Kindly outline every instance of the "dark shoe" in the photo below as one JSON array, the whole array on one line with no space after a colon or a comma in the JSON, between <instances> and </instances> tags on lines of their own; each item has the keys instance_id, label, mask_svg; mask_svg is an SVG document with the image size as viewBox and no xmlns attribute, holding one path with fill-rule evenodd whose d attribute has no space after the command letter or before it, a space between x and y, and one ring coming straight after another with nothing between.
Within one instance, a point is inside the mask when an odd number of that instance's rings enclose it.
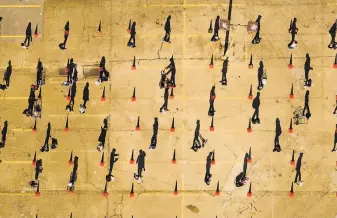
<instances>
[{"instance_id":1,"label":"dark shoe","mask_svg":"<svg viewBox=\"0 0 337 218\"><path fill-rule=\"evenodd\" d=\"M257 120L256 122L256 119L251 119L252 123L255 124L256 124Z\"/></svg>"},{"instance_id":2,"label":"dark shoe","mask_svg":"<svg viewBox=\"0 0 337 218\"><path fill-rule=\"evenodd\" d=\"M260 123L260 119L258 117L256 120L259 125Z\"/></svg>"}]
</instances>

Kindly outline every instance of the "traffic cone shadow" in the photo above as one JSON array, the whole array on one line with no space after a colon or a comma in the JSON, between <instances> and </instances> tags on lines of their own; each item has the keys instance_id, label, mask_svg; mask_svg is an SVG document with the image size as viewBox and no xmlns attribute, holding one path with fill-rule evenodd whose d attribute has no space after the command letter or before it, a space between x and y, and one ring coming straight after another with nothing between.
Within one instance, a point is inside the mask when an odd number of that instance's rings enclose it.
<instances>
[{"instance_id":1,"label":"traffic cone shadow","mask_svg":"<svg viewBox=\"0 0 337 218\"><path fill-rule=\"evenodd\" d=\"M291 134L293 133L292 120L292 119L291 117L290 124L288 132Z\"/></svg>"},{"instance_id":2,"label":"traffic cone shadow","mask_svg":"<svg viewBox=\"0 0 337 218\"><path fill-rule=\"evenodd\" d=\"M66 100L70 100L71 86L69 86L68 93L66 97Z\"/></svg>"},{"instance_id":3,"label":"traffic cone shadow","mask_svg":"<svg viewBox=\"0 0 337 218\"><path fill-rule=\"evenodd\" d=\"M290 191L289 196L292 197L294 196L293 183L294 182L292 182Z\"/></svg>"},{"instance_id":4,"label":"traffic cone shadow","mask_svg":"<svg viewBox=\"0 0 337 218\"><path fill-rule=\"evenodd\" d=\"M208 28L208 33L212 33L213 32L212 25L212 20L211 18L209 29Z\"/></svg>"},{"instance_id":5,"label":"traffic cone shadow","mask_svg":"<svg viewBox=\"0 0 337 218\"><path fill-rule=\"evenodd\" d=\"M337 68L337 55L336 53L335 60L333 66L333 68Z\"/></svg>"},{"instance_id":6,"label":"traffic cone shadow","mask_svg":"<svg viewBox=\"0 0 337 218\"><path fill-rule=\"evenodd\" d=\"M37 189L35 193L35 196L38 197L40 196L40 186L38 181L37 188Z\"/></svg>"},{"instance_id":7,"label":"traffic cone shadow","mask_svg":"<svg viewBox=\"0 0 337 218\"><path fill-rule=\"evenodd\" d=\"M101 99L102 102L106 101L105 92L105 85L103 88Z\"/></svg>"},{"instance_id":8,"label":"traffic cone shadow","mask_svg":"<svg viewBox=\"0 0 337 218\"><path fill-rule=\"evenodd\" d=\"M134 183L132 183L132 185L131 190L129 194L130 198L133 198L135 194L134 193Z\"/></svg>"},{"instance_id":9,"label":"traffic cone shadow","mask_svg":"<svg viewBox=\"0 0 337 218\"><path fill-rule=\"evenodd\" d=\"M252 156L251 152L251 148L250 146L249 150L247 162L250 163L252 163Z\"/></svg>"},{"instance_id":10,"label":"traffic cone shadow","mask_svg":"<svg viewBox=\"0 0 337 218\"><path fill-rule=\"evenodd\" d=\"M38 24L36 24L36 26L34 34L34 38L38 38Z\"/></svg>"},{"instance_id":11,"label":"traffic cone shadow","mask_svg":"<svg viewBox=\"0 0 337 218\"><path fill-rule=\"evenodd\" d=\"M172 99L173 101L174 97L173 88L172 86L170 94L170 99Z\"/></svg>"},{"instance_id":12,"label":"traffic cone shadow","mask_svg":"<svg viewBox=\"0 0 337 218\"><path fill-rule=\"evenodd\" d=\"M129 34L131 31L131 20L130 18L129 23L127 31Z\"/></svg>"},{"instance_id":13,"label":"traffic cone shadow","mask_svg":"<svg viewBox=\"0 0 337 218\"><path fill-rule=\"evenodd\" d=\"M214 165L215 165L215 150L213 150L212 155L211 164Z\"/></svg>"},{"instance_id":14,"label":"traffic cone shadow","mask_svg":"<svg viewBox=\"0 0 337 218\"><path fill-rule=\"evenodd\" d=\"M101 27L101 20L100 20L97 32L100 34L102 34Z\"/></svg>"}]
</instances>

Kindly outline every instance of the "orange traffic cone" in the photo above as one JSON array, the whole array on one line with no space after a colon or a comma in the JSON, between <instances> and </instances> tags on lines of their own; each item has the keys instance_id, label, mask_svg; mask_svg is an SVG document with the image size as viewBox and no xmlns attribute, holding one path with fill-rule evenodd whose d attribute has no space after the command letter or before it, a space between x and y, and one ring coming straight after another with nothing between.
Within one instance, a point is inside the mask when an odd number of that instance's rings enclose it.
<instances>
[{"instance_id":1,"label":"orange traffic cone","mask_svg":"<svg viewBox=\"0 0 337 218\"><path fill-rule=\"evenodd\" d=\"M249 124L247 130L248 133L251 133L252 132L251 123L251 117L249 120Z\"/></svg>"},{"instance_id":2,"label":"orange traffic cone","mask_svg":"<svg viewBox=\"0 0 337 218\"><path fill-rule=\"evenodd\" d=\"M250 62L248 66L251 70L253 67L252 59L252 55L251 53Z\"/></svg>"},{"instance_id":3,"label":"orange traffic cone","mask_svg":"<svg viewBox=\"0 0 337 218\"><path fill-rule=\"evenodd\" d=\"M73 151L71 151L70 157L68 163L70 167L73 163Z\"/></svg>"},{"instance_id":4,"label":"orange traffic cone","mask_svg":"<svg viewBox=\"0 0 337 218\"><path fill-rule=\"evenodd\" d=\"M32 127L32 132L37 132L37 126L36 128L37 122L37 120L35 118L33 129Z\"/></svg>"},{"instance_id":5,"label":"orange traffic cone","mask_svg":"<svg viewBox=\"0 0 337 218\"><path fill-rule=\"evenodd\" d=\"M138 116L137 124L136 127L136 131L140 131L140 117Z\"/></svg>"},{"instance_id":6,"label":"orange traffic cone","mask_svg":"<svg viewBox=\"0 0 337 218\"><path fill-rule=\"evenodd\" d=\"M172 161L172 164L176 164L176 150L174 149Z\"/></svg>"},{"instance_id":7,"label":"orange traffic cone","mask_svg":"<svg viewBox=\"0 0 337 218\"><path fill-rule=\"evenodd\" d=\"M105 85L103 88L102 97L101 95L101 99L102 103L104 101L106 101L105 92Z\"/></svg>"},{"instance_id":8,"label":"orange traffic cone","mask_svg":"<svg viewBox=\"0 0 337 218\"><path fill-rule=\"evenodd\" d=\"M175 124L174 117L173 117L171 126L170 131L171 132L175 132Z\"/></svg>"},{"instance_id":9,"label":"orange traffic cone","mask_svg":"<svg viewBox=\"0 0 337 218\"><path fill-rule=\"evenodd\" d=\"M34 38L38 38L38 24L36 24L36 28L34 34Z\"/></svg>"},{"instance_id":10,"label":"orange traffic cone","mask_svg":"<svg viewBox=\"0 0 337 218\"><path fill-rule=\"evenodd\" d=\"M134 164L134 149L132 149L131 157L129 162L130 164Z\"/></svg>"},{"instance_id":11,"label":"orange traffic cone","mask_svg":"<svg viewBox=\"0 0 337 218\"><path fill-rule=\"evenodd\" d=\"M294 99L294 93L293 88L293 84L292 84L291 88L290 97L289 95L290 99Z\"/></svg>"},{"instance_id":12,"label":"orange traffic cone","mask_svg":"<svg viewBox=\"0 0 337 218\"><path fill-rule=\"evenodd\" d=\"M251 100L253 98L252 91L252 84L251 84L249 93L248 98L249 99Z\"/></svg>"},{"instance_id":13,"label":"orange traffic cone","mask_svg":"<svg viewBox=\"0 0 337 218\"><path fill-rule=\"evenodd\" d=\"M136 65L135 64L136 60L134 55L133 63L131 67L131 70L136 70Z\"/></svg>"},{"instance_id":14,"label":"orange traffic cone","mask_svg":"<svg viewBox=\"0 0 337 218\"><path fill-rule=\"evenodd\" d=\"M292 119L291 117L289 129L288 131L289 133L293 133L292 120Z\"/></svg>"},{"instance_id":15,"label":"orange traffic cone","mask_svg":"<svg viewBox=\"0 0 337 218\"><path fill-rule=\"evenodd\" d=\"M293 182L292 182L290 191L289 196L292 197L294 196L293 186Z\"/></svg>"},{"instance_id":16,"label":"orange traffic cone","mask_svg":"<svg viewBox=\"0 0 337 218\"><path fill-rule=\"evenodd\" d=\"M295 164L295 159L294 158L295 154L295 150L293 150L292 154L292 158L290 162L290 163L293 167Z\"/></svg>"},{"instance_id":17,"label":"orange traffic cone","mask_svg":"<svg viewBox=\"0 0 337 218\"><path fill-rule=\"evenodd\" d=\"M213 150L211 162L212 165L215 165L215 150Z\"/></svg>"},{"instance_id":18,"label":"orange traffic cone","mask_svg":"<svg viewBox=\"0 0 337 218\"><path fill-rule=\"evenodd\" d=\"M291 53L290 60L288 66L289 69L292 69L293 68L292 59L292 55Z\"/></svg>"},{"instance_id":19,"label":"orange traffic cone","mask_svg":"<svg viewBox=\"0 0 337 218\"><path fill-rule=\"evenodd\" d=\"M131 20L130 18L129 25L127 31L129 34L131 31Z\"/></svg>"},{"instance_id":20,"label":"orange traffic cone","mask_svg":"<svg viewBox=\"0 0 337 218\"><path fill-rule=\"evenodd\" d=\"M105 198L106 197L108 196L107 186L107 183L106 181L104 190L102 194Z\"/></svg>"},{"instance_id":21,"label":"orange traffic cone","mask_svg":"<svg viewBox=\"0 0 337 218\"><path fill-rule=\"evenodd\" d=\"M333 66L333 68L337 68L337 55L336 53L335 60Z\"/></svg>"},{"instance_id":22,"label":"orange traffic cone","mask_svg":"<svg viewBox=\"0 0 337 218\"><path fill-rule=\"evenodd\" d=\"M178 188L177 184L177 180L176 180L174 192L174 195L178 195L178 189L176 188Z\"/></svg>"},{"instance_id":23,"label":"orange traffic cone","mask_svg":"<svg viewBox=\"0 0 337 218\"><path fill-rule=\"evenodd\" d=\"M66 99L66 100L70 100L71 86L69 86L68 93Z\"/></svg>"},{"instance_id":24,"label":"orange traffic cone","mask_svg":"<svg viewBox=\"0 0 337 218\"><path fill-rule=\"evenodd\" d=\"M172 99L174 99L173 87L171 88L170 99L174 100Z\"/></svg>"},{"instance_id":25,"label":"orange traffic cone","mask_svg":"<svg viewBox=\"0 0 337 218\"><path fill-rule=\"evenodd\" d=\"M218 181L216 190L215 195L216 196L220 196L219 182L220 181Z\"/></svg>"},{"instance_id":26,"label":"orange traffic cone","mask_svg":"<svg viewBox=\"0 0 337 218\"><path fill-rule=\"evenodd\" d=\"M250 146L249 150L247 162L250 163L252 163L252 157L251 152L251 148Z\"/></svg>"},{"instance_id":27,"label":"orange traffic cone","mask_svg":"<svg viewBox=\"0 0 337 218\"><path fill-rule=\"evenodd\" d=\"M252 197L251 185L252 185L250 181L250 184L249 189L247 193L247 197Z\"/></svg>"},{"instance_id":28,"label":"orange traffic cone","mask_svg":"<svg viewBox=\"0 0 337 218\"><path fill-rule=\"evenodd\" d=\"M131 101L134 101L132 102L136 101L136 91L134 86L133 94L131 98Z\"/></svg>"},{"instance_id":29,"label":"orange traffic cone","mask_svg":"<svg viewBox=\"0 0 337 218\"><path fill-rule=\"evenodd\" d=\"M32 165L35 166L36 166L36 152L35 150L34 155L32 162Z\"/></svg>"},{"instance_id":30,"label":"orange traffic cone","mask_svg":"<svg viewBox=\"0 0 337 218\"><path fill-rule=\"evenodd\" d=\"M212 53L211 60L211 61L209 65L209 68L214 68L213 59L213 55Z\"/></svg>"},{"instance_id":31,"label":"orange traffic cone","mask_svg":"<svg viewBox=\"0 0 337 218\"><path fill-rule=\"evenodd\" d=\"M130 191L129 195L132 199L134 196L134 183L132 183L131 191Z\"/></svg>"},{"instance_id":32,"label":"orange traffic cone","mask_svg":"<svg viewBox=\"0 0 337 218\"><path fill-rule=\"evenodd\" d=\"M35 193L35 196L38 197L40 196L40 186L38 181L37 188L37 189Z\"/></svg>"},{"instance_id":33,"label":"orange traffic cone","mask_svg":"<svg viewBox=\"0 0 337 218\"><path fill-rule=\"evenodd\" d=\"M68 116L67 114L66 124L64 130L65 132L69 132L68 120Z\"/></svg>"},{"instance_id":34,"label":"orange traffic cone","mask_svg":"<svg viewBox=\"0 0 337 218\"><path fill-rule=\"evenodd\" d=\"M104 160L104 153L103 151L100 163L100 166L103 167L105 163Z\"/></svg>"},{"instance_id":35,"label":"orange traffic cone","mask_svg":"<svg viewBox=\"0 0 337 218\"><path fill-rule=\"evenodd\" d=\"M212 116L211 125L209 128L209 129L212 133L214 130L214 120Z\"/></svg>"}]
</instances>

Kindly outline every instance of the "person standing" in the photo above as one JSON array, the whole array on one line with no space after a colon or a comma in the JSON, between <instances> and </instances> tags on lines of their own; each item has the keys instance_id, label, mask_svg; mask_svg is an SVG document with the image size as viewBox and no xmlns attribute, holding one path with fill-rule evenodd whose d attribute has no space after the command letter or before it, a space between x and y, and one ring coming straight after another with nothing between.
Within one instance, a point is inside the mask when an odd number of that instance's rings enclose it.
<instances>
[{"instance_id":1,"label":"person standing","mask_svg":"<svg viewBox=\"0 0 337 218\"><path fill-rule=\"evenodd\" d=\"M296 165L296 173L294 183L296 183L298 185L302 185L303 183L302 179L301 178L301 169L302 163L303 153L301 152L298 158Z\"/></svg>"},{"instance_id":2,"label":"person standing","mask_svg":"<svg viewBox=\"0 0 337 218\"><path fill-rule=\"evenodd\" d=\"M264 86L262 82L262 79L264 71L264 66L262 60L259 62L258 75L258 85L257 89L260 90L262 90Z\"/></svg>"},{"instance_id":3,"label":"person standing","mask_svg":"<svg viewBox=\"0 0 337 218\"><path fill-rule=\"evenodd\" d=\"M30 45L30 42L32 42L32 33L31 26L31 22L29 22L27 27L26 30L26 35L25 39L23 43L21 43L21 46L24 46L22 47L28 49Z\"/></svg>"},{"instance_id":4,"label":"person standing","mask_svg":"<svg viewBox=\"0 0 337 218\"><path fill-rule=\"evenodd\" d=\"M213 35L211 39L211 42L214 42L219 40L220 39L218 35L218 33L220 26L220 16L217 16L215 22L214 27L214 31Z\"/></svg>"},{"instance_id":5,"label":"person standing","mask_svg":"<svg viewBox=\"0 0 337 218\"><path fill-rule=\"evenodd\" d=\"M306 59L304 67L305 73L305 86L306 86L310 87L311 85L311 79L309 79L309 71L314 69L310 66L310 57L308 53L306 55Z\"/></svg>"},{"instance_id":6,"label":"person standing","mask_svg":"<svg viewBox=\"0 0 337 218\"><path fill-rule=\"evenodd\" d=\"M330 43L328 47L331 48L337 49L336 48L336 43L335 39L336 35L336 30L337 20L336 20L329 30L329 33L331 37L331 39Z\"/></svg>"},{"instance_id":7,"label":"person standing","mask_svg":"<svg viewBox=\"0 0 337 218\"><path fill-rule=\"evenodd\" d=\"M145 160L146 154L143 150L139 150L139 154L136 161L137 167L137 173L138 174L134 173L134 178L139 181L137 182L140 183L142 182L142 173L143 169L145 172Z\"/></svg>"},{"instance_id":8,"label":"person standing","mask_svg":"<svg viewBox=\"0 0 337 218\"><path fill-rule=\"evenodd\" d=\"M167 86L165 87L164 96L164 103L160 109L161 114L163 111L169 111L167 107L168 107L168 103L169 91L169 87Z\"/></svg>"},{"instance_id":9,"label":"person standing","mask_svg":"<svg viewBox=\"0 0 337 218\"><path fill-rule=\"evenodd\" d=\"M45 141L43 147L39 150L42 152L49 152L49 138L51 138L51 124L52 123L48 122L48 126L47 128Z\"/></svg>"},{"instance_id":10,"label":"person standing","mask_svg":"<svg viewBox=\"0 0 337 218\"><path fill-rule=\"evenodd\" d=\"M170 43L171 43L170 38L171 27L170 24L171 16L170 14L167 18L164 28L165 32L165 37L164 35L163 41Z\"/></svg>"},{"instance_id":11,"label":"person standing","mask_svg":"<svg viewBox=\"0 0 337 218\"><path fill-rule=\"evenodd\" d=\"M89 102L89 83L87 82L83 90L83 105L81 105L85 108L86 108L86 104L88 100Z\"/></svg>"},{"instance_id":12,"label":"person standing","mask_svg":"<svg viewBox=\"0 0 337 218\"><path fill-rule=\"evenodd\" d=\"M12 72L12 67L11 62L9 59L8 65L5 72L4 76L3 81L5 81L6 88L8 88L10 84L10 79Z\"/></svg>"},{"instance_id":13,"label":"person standing","mask_svg":"<svg viewBox=\"0 0 337 218\"><path fill-rule=\"evenodd\" d=\"M207 185L210 185L212 174L210 172L211 167L211 163L213 152L209 152L209 153L206 159L206 171L204 181Z\"/></svg>"},{"instance_id":14,"label":"person standing","mask_svg":"<svg viewBox=\"0 0 337 218\"><path fill-rule=\"evenodd\" d=\"M104 149L106 137L107 131L107 127L105 126L103 127L101 127L101 131L100 135L98 139L99 145L97 147L98 150L101 151Z\"/></svg>"},{"instance_id":15,"label":"person standing","mask_svg":"<svg viewBox=\"0 0 337 218\"><path fill-rule=\"evenodd\" d=\"M257 24L257 31L255 36L253 40L252 39L252 44L259 44L261 40L260 35L260 21L262 17L261 15L258 15L258 17L256 21L255 21Z\"/></svg>"},{"instance_id":16,"label":"person standing","mask_svg":"<svg viewBox=\"0 0 337 218\"><path fill-rule=\"evenodd\" d=\"M75 64L73 58L71 58L68 67L67 65L68 70L67 77L67 82L69 85L72 81L73 73L75 66Z\"/></svg>"},{"instance_id":17,"label":"person standing","mask_svg":"<svg viewBox=\"0 0 337 218\"><path fill-rule=\"evenodd\" d=\"M215 86L212 86L212 88L210 92L210 95L209 100L210 106L208 111L208 115L210 116L214 116L214 111L215 113L214 106L214 101L216 96L215 93Z\"/></svg>"},{"instance_id":18,"label":"person standing","mask_svg":"<svg viewBox=\"0 0 337 218\"><path fill-rule=\"evenodd\" d=\"M108 174L106 177L106 181L109 182L114 180L114 175L113 177L112 172L114 165L114 163L118 161L119 154L116 154L116 150L117 149L113 148L110 155L110 164Z\"/></svg>"},{"instance_id":19,"label":"person standing","mask_svg":"<svg viewBox=\"0 0 337 218\"><path fill-rule=\"evenodd\" d=\"M309 105L309 90L307 90L305 94L305 99L304 108L302 114L302 116L306 116L308 120L311 116Z\"/></svg>"},{"instance_id":20,"label":"person standing","mask_svg":"<svg viewBox=\"0 0 337 218\"><path fill-rule=\"evenodd\" d=\"M71 88L71 94L70 99L71 97L69 104L71 106L70 111L72 111L73 113L75 103L75 99L77 90L77 87L76 82L73 82Z\"/></svg>"},{"instance_id":21,"label":"person standing","mask_svg":"<svg viewBox=\"0 0 337 218\"><path fill-rule=\"evenodd\" d=\"M149 149L155 149L157 144L157 138L159 125L158 122L158 118L156 117L154 118L153 131L153 135L151 139L151 143Z\"/></svg>"},{"instance_id":22,"label":"person standing","mask_svg":"<svg viewBox=\"0 0 337 218\"><path fill-rule=\"evenodd\" d=\"M133 22L132 25L130 33L130 38L127 45L130 47L131 47L135 48L136 46L136 42L135 38L136 32L136 22Z\"/></svg>"},{"instance_id":23,"label":"person standing","mask_svg":"<svg viewBox=\"0 0 337 218\"><path fill-rule=\"evenodd\" d=\"M288 45L288 48L292 48L294 43L295 43L296 46L297 42L295 39L295 35L298 33L298 29L296 25L297 20L295 17L291 23L289 30L288 30L292 37L291 41Z\"/></svg>"},{"instance_id":24,"label":"person standing","mask_svg":"<svg viewBox=\"0 0 337 218\"><path fill-rule=\"evenodd\" d=\"M64 28L64 39L63 43L61 43L60 42L59 47L61 50L65 50L66 49L66 45L68 38L70 29L69 25L70 27L70 24L68 20Z\"/></svg>"},{"instance_id":25,"label":"person standing","mask_svg":"<svg viewBox=\"0 0 337 218\"><path fill-rule=\"evenodd\" d=\"M37 69L36 84L37 90L41 84L42 86L42 79L43 69L43 65L41 61L39 60L41 59L38 60Z\"/></svg>"},{"instance_id":26,"label":"person standing","mask_svg":"<svg viewBox=\"0 0 337 218\"><path fill-rule=\"evenodd\" d=\"M260 100L260 92L257 92L257 94L252 103L252 107L254 108L254 112L252 118L252 123L255 124L257 123L260 124L259 114Z\"/></svg>"},{"instance_id":27,"label":"person standing","mask_svg":"<svg viewBox=\"0 0 337 218\"><path fill-rule=\"evenodd\" d=\"M222 77L221 81L219 81L222 85L227 86L227 78L228 62L228 58L227 56L223 63L222 73Z\"/></svg>"},{"instance_id":28,"label":"person standing","mask_svg":"<svg viewBox=\"0 0 337 218\"><path fill-rule=\"evenodd\" d=\"M170 82L172 87L176 87L175 78L176 73L176 69L174 59L172 54L172 57L170 59L170 64L165 68L170 70L166 73L167 76L170 72L171 73L171 77L169 82L169 84Z\"/></svg>"},{"instance_id":29,"label":"person standing","mask_svg":"<svg viewBox=\"0 0 337 218\"><path fill-rule=\"evenodd\" d=\"M200 131L200 120L197 120L196 125L196 127L193 141L191 149L195 151L196 152L207 143L207 139L205 139L201 136ZM201 139L201 143L199 139L199 137Z\"/></svg>"},{"instance_id":30,"label":"person standing","mask_svg":"<svg viewBox=\"0 0 337 218\"><path fill-rule=\"evenodd\" d=\"M275 133L276 133L274 141L274 147L273 152L279 152L281 151L281 147L279 143L279 137L282 133L282 131L279 118L277 118L276 121L276 128Z\"/></svg>"}]
</instances>

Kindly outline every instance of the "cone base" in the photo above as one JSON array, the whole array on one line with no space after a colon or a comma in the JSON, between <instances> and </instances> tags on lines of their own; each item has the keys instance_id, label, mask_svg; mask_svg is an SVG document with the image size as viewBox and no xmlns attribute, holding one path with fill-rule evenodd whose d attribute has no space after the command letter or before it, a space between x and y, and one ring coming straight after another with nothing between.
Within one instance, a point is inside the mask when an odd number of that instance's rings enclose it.
<instances>
[{"instance_id":1,"label":"cone base","mask_svg":"<svg viewBox=\"0 0 337 218\"><path fill-rule=\"evenodd\" d=\"M250 163L252 163L252 159L250 158L248 158L247 162Z\"/></svg>"},{"instance_id":2,"label":"cone base","mask_svg":"<svg viewBox=\"0 0 337 218\"><path fill-rule=\"evenodd\" d=\"M175 132L175 128L171 128L170 131L171 132Z\"/></svg>"},{"instance_id":3,"label":"cone base","mask_svg":"<svg viewBox=\"0 0 337 218\"><path fill-rule=\"evenodd\" d=\"M289 129L288 132L289 133L293 133L293 129Z\"/></svg>"},{"instance_id":4,"label":"cone base","mask_svg":"<svg viewBox=\"0 0 337 218\"><path fill-rule=\"evenodd\" d=\"M37 132L37 129L32 129L32 132L35 133Z\"/></svg>"},{"instance_id":5,"label":"cone base","mask_svg":"<svg viewBox=\"0 0 337 218\"><path fill-rule=\"evenodd\" d=\"M292 192L290 192L289 195L289 197L294 197L294 193Z\"/></svg>"},{"instance_id":6,"label":"cone base","mask_svg":"<svg viewBox=\"0 0 337 218\"><path fill-rule=\"evenodd\" d=\"M140 131L140 127L136 127L136 131Z\"/></svg>"},{"instance_id":7,"label":"cone base","mask_svg":"<svg viewBox=\"0 0 337 218\"><path fill-rule=\"evenodd\" d=\"M214 127L210 127L209 129L212 133L214 131Z\"/></svg>"},{"instance_id":8,"label":"cone base","mask_svg":"<svg viewBox=\"0 0 337 218\"><path fill-rule=\"evenodd\" d=\"M35 196L38 197L40 196L40 192L35 192Z\"/></svg>"},{"instance_id":9,"label":"cone base","mask_svg":"<svg viewBox=\"0 0 337 218\"><path fill-rule=\"evenodd\" d=\"M176 164L176 160L172 160L172 164Z\"/></svg>"},{"instance_id":10,"label":"cone base","mask_svg":"<svg viewBox=\"0 0 337 218\"><path fill-rule=\"evenodd\" d=\"M104 162L100 162L99 166L100 165L102 167L106 164Z\"/></svg>"},{"instance_id":11,"label":"cone base","mask_svg":"<svg viewBox=\"0 0 337 218\"><path fill-rule=\"evenodd\" d=\"M248 98L249 99L251 100L253 97L253 95L249 95Z\"/></svg>"},{"instance_id":12,"label":"cone base","mask_svg":"<svg viewBox=\"0 0 337 218\"><path fill-rule=\"evenodd\" d=\"M38 34L34 34L34 38L38 38Z\"/></svg>"},{"instance_id":13,"label":"cone base","mask_svg":"<svg viewBox=\"0 0 337 218\"><path fill-rule=\"evenodd\" d=\"M107 100L106 99L105 97L101 97L101 101L103 102Z\"/></svg>"},{"instance_id":14,"label":"cone base","mask_svg":"<svg viewBox=\"0 0 337 218\"><path fill-rule=\"evenodd\" d=\"M337 68L337 64L333 64L333 68Z\"/></svg>"},{"instance_id":15,"label":"cone base","mask_svg":"<svg viewBox=\"0 0 337 218\"><path fill-rule=\"evenodd\" d=\"M66 100L70 100L70 96L68 96L67 95Z\"/></svg>"},{"instance_id":16,"label":"cone base","mask_svg":"<svg viewBox=\"0 0 337 218\"><path fill-rule=\"evenodd\" d=\"M292 94L290 94L289 98L292 99L294 99L294 95Z\"/></svg>"},{"instance_id":17,"label":"cone base","mask_svg":"<svg viewBox=\"0 0 337 218\"><path fill-rule=\"evenodd\" d=\"M36 166L36 161L32 161L32 165L35 166Z\"/></svg>"},{"instance_id":18,"label":"cone base","mask_svg":"<svg viewBox=\"0 0 337 218\"><path fill-rule=\"evenodd\" d=\"M247 66L251 69L253 68L253 65L251 64Z\"/></svg>"},{"instance_id":19,"label":"cone base","mask_svg":"<svg viewBox=\"0 0 337 218\"><path fill-rule=\"evenodd\" d=\"M215 196L220 196L220 192L218 191L216 191L215 194Z\"/></svg>"},{"instance_id":20,"label":"cone base","mask_svg":"<svg viewBox=\"0 0 337 218\"><path fill-rule=\"evenodd\" d=\"M129 29L127 29L127 32L130 33L132 31Z\"/></svg>"},{"instance_id":21,"label":"cone base","mask_svg":"<svg viewBox=\"0 0 337 218\"><path fill-rule=\"evenodd\" d=\"M135 102L136 100L135 96L134 98L133 96L131 99L132 102Z\"/></svg>"},{"instance_id":22,"label":"cone base","mask_svg":"<svg viewBox=\"0 0 337 218\"><path fill-rule=\"evenodd\" d=\"M211 163L213 165L215 165L215 160L212 160Z\"/></svg>"},{"instance_id":23,"label":"cone base","mask_svg":"<svg viewBox=\"0 0 337 218\"><path fill-rule=\"evenodd\" d=\"M134 160L130 160L129 162L130 164L134 164Z\"/></svg>"},{"instance_id":24,"label":"cone base","mask_svg":"<svg viewBox=\"0 0 337 218\"><path fill-rule=\"evenodd\" d=\"M173 193L175 196L178 195L178 191L174 191L174 193Z\"/></svg>"},{"instance_id":25,"label":"cone base","mask_svg":"<svg viewBox=\"0 0 337 218\"><path fill-rule=\"evenodd\" d=\"M292 63L291 65L290 63L288 66L289 69L292 69L293 67Z\"/></svg>"},{"instance_id":26,"label":"cone base","mask_svg":"<svg viewBox=\"0 0 337 218\"><path fill-rule=\"evenodd\" d=\"M65 127L67 128L64 128L65 133L66 132L69 132L69 128Z\"/></svg>"},{"instance_id":27,"label":"cone base","mask_svg":"<svg viewBox=\"0 0 337 218\"><path fill-rule=\"evenodd\" d=\"M72 161L68 161L68 165L70 166L74 163Z\"/></svg>"},{"instance_id":28,"label":"cone base","mask_svg":"<svg viewBox=\"0 0 337 218\"><path fill-rule=\"evenodd\" d=\"M213 100L215 100L216 96L213 95L211 98Z\"/></svg>"},{"instance_id":29,"label":"cone base","mask_svg":"<svg viewBox=\"0 0 337 218\"><path fill-rule=\"evenodd\" d=\"M214 68L214 66L215 65L211 64L209 66L210 69Z\"/></svg>"},{"instance_id":30,"label":"cone base","mask_svg":"<svg viewBox=\"0 0 337 218\"><path fill-rule=\"evenodd\" d=\"M71 190L68 190L68 194L73 194L75 193Z\"/></svg>"},{"instance_id":31,"label":"cone base","mask_svg":"<svg viewBox=\"0 0 337 218\"><path fill-rule=\"evenodd\" d=\"M295 161L290 161L290 165L293 166L295 165Z\"/></svg>"},{"instance_id":32,"label":"cone base","mask_svg":"<svg viewBox=\"0 0 337 218\"><path fill-rule=\"evenodd\" d=\"M131 66L131 70L136 70L136 66Z\"/></svg>"},{"instance_id":33,"label":"cone base","mask_svg":"<svg viewBox=\"0 0 337 218\"><path fill-rule=\"evenodd\" d=\"M134 197L134 193L130 193L129 195L131 199L132 198Z\"/></svg>"},{"instance_id":34,"label":"cone base","mask_svg":"<svg viewBox=\"0 0 337 218\"><path fill-rule=\"evenodd\" d=\"M247 195L247 197L252 197L252 193L250 192L248 192Z\"/></svg>"},{"instance_id":35,"label":"cone base","mask_svg":"<svg viewBox=\"0 0 337 218\"><path fill-rule=\"evenodd\" d=\"M106 192L104 192L101 194L105 197L109 196L108 195L108 193Z\"/></svg>"},{"instance_id":36,"label":"cone base","mask_svg":"<svg viewBox=\"0 0 337 218\"><path fill-rule=\"evenodd\" d=\"M170 96L170 99L174 99L174 96Z\"/></svg>"},{"instance_id":37,"label":"cone base","mask_svg":"<svg viewBox=\"0 0 337 218\"><path fill-rule=\"evenodd\" d=\"M250 133L252 132L252 129L251 128L247 128L247 132Z\"/></svg>"}]
</instances>

